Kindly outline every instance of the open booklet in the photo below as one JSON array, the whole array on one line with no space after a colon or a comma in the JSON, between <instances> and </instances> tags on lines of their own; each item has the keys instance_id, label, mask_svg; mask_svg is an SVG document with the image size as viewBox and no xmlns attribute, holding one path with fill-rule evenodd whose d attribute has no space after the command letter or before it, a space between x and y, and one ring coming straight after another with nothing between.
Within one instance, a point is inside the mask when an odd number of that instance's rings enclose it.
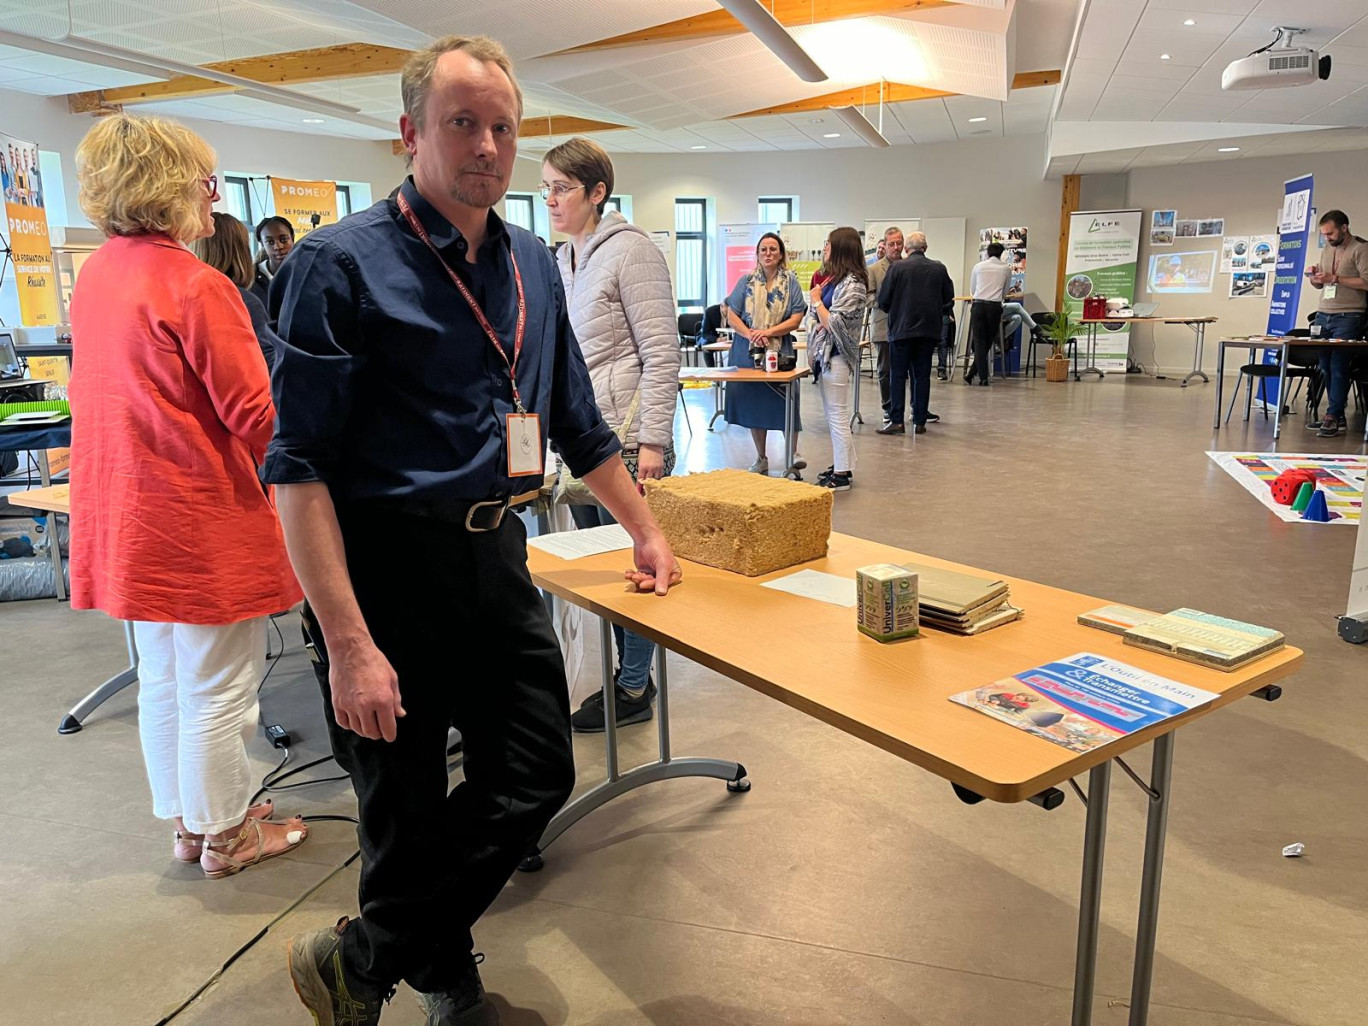
<instances>
[{"instance_id":1,"label":"open booklet","mask_svg":"<svg viewBox=\"0 0 1368 1026\"><path fill-rule=\"evenodd\" d=\"M1081 754L1219 698L1218 694L1194 688L1091 653L1079 653L951 697L953 701Z\"/></svg>"}]
</instances>

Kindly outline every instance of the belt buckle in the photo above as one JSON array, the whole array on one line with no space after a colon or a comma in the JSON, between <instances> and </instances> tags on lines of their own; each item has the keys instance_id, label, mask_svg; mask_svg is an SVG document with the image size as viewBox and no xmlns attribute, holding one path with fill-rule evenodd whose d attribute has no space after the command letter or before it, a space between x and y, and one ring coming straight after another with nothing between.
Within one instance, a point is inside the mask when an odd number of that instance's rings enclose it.
<instances>
[{"instance_id":1,"label":"belt buckle","mask_svg":"<svg viewBox=\"0 0 1368 1026\"><path fill-rule=\"evenodd\" d=\"M500 527L507 509L507 504L505 500L491 500L491 501L473 503L468 510L464 525L467 531L474 533L486 533L496 530ZM476 526L475 519L480 510L486 510L491 508L497 509L492 523L487 526Z\"/></svg>"}]
</instances>

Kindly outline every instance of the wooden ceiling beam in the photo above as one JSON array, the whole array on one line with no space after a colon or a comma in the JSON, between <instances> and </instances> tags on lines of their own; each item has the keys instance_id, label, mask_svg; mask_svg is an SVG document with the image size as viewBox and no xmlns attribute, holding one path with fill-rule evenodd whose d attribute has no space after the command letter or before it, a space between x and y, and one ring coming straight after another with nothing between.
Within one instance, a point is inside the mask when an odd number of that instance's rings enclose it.
<instances>
[{"instance_id":1,"label":"wooden ceiling beam","mask_svg":"<svg viewBox=\"0 0 1368 1026\"><path fill-rule=\"evenodd\" d=\"M904 15L915 11L957 6L950 0L773 0L773 15L782 24L789 27L860 17ZM747 30L727 11L717 10L563 50L553 56L594 52L609 49L655 43L741 34Z\"/></svg>"},{"instance_id":2,"label":"wooden ceiling beam","mask_svg":"<svg viewBox=\"0 0 1368 1026\"><path fill-rule=\"evenodd\" d=\"M835 107L877 104L880 99L880 83L876 82L865 86L833 92L781 105L749 111L731 117L742 118L823 110ZM888 103L902 102L960 95L952 92L896 83L882 83L882 99ZM1061 72L1057 70L1018 73L1014 78L1012 88L1019 89L1055 84L1061 80Z\"/></svg>"},{"instance_id":3,"label":"wooden ceiling beam","mask_svg":"<svg viewBox=\"0 0 1368 1026\"><path fill-rule=\"evenodd\" d=\"M204 65L210 70L235 75L268 85L279 86L388 74L399 71L410 55L411 51L372 44L354 43L307 50L259 56ZM68 103L71 113L97 113L110 107L193 98L236 92L236 87L212 80L189 76L179 76L169 80L69 95Z\"/></svg>"}]
</instances>

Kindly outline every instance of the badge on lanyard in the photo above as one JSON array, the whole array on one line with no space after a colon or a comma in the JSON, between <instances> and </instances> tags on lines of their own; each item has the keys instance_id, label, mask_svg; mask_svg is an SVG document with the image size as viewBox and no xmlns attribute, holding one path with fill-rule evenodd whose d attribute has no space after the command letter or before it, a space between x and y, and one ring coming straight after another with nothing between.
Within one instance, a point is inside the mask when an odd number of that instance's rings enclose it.
<instances>
[{"instance_id":1,"label":"badge on lanyard","mask_svg":"<svg viewBox=\"0 0 1368 1026\"><path fill-rule=\"evenodd\" d=\"M401 191L396 197L397 203L413 231L433 252L464 299L507 370L512 388L514 412L505 416L505 437L507 453L507 474L511 477L543 475L544 457L539 416L528 412L523 406L516 376L517 366L523 346L526 321L526 301L519 267L510 245L510 258L513 268L517 294L517 317L512 357L511 361L483 310L465 283L443 259Z\"/></svg>"},{"instance_id":2,"label":"badge on lanyard","mask_svg":"<svg viewBox=\"0 0 1368 1026\"><path fill-rule=\"evenodd\" d=\"M1324 285L1322 291L1323 298L1328 299L1332 299L1336 298L1337 292L1337 283Z\"/></svg>"}]
</instances>

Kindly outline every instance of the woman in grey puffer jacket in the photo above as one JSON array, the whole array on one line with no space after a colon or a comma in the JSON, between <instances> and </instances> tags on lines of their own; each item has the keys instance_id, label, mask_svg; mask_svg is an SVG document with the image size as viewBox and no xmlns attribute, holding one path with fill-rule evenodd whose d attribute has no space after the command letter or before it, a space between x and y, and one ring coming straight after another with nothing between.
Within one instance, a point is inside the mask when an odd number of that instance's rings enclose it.
<instances>
[{"instance_id":1,"label":"woman in grey puffer jacket","mask_svg":"<svg viewBox=\"0 0 1368 1026\"><path fill-rule=\"evenodd\" d=\"M673 293L666 259L648 235L615 211L604 213L615 179L608 154L593 141L575 137L545 154L542 188L553 228L571 238L557 253L571 324L589 369L597 404L607 424L617 430L623 443L623 458L639 482L669 474L674 467L673 428L679 385L680 351ZM616 722L620 726L651 719L653 692L649 672L655 644L615 625L619 662L616 692ZM605 718L601 691L594 694L571 716L573 729L584 732L603 731ZM598 506L571 505L571 514L580 529L612 523L611 515Z\"/></svg>"}]
</instances>

